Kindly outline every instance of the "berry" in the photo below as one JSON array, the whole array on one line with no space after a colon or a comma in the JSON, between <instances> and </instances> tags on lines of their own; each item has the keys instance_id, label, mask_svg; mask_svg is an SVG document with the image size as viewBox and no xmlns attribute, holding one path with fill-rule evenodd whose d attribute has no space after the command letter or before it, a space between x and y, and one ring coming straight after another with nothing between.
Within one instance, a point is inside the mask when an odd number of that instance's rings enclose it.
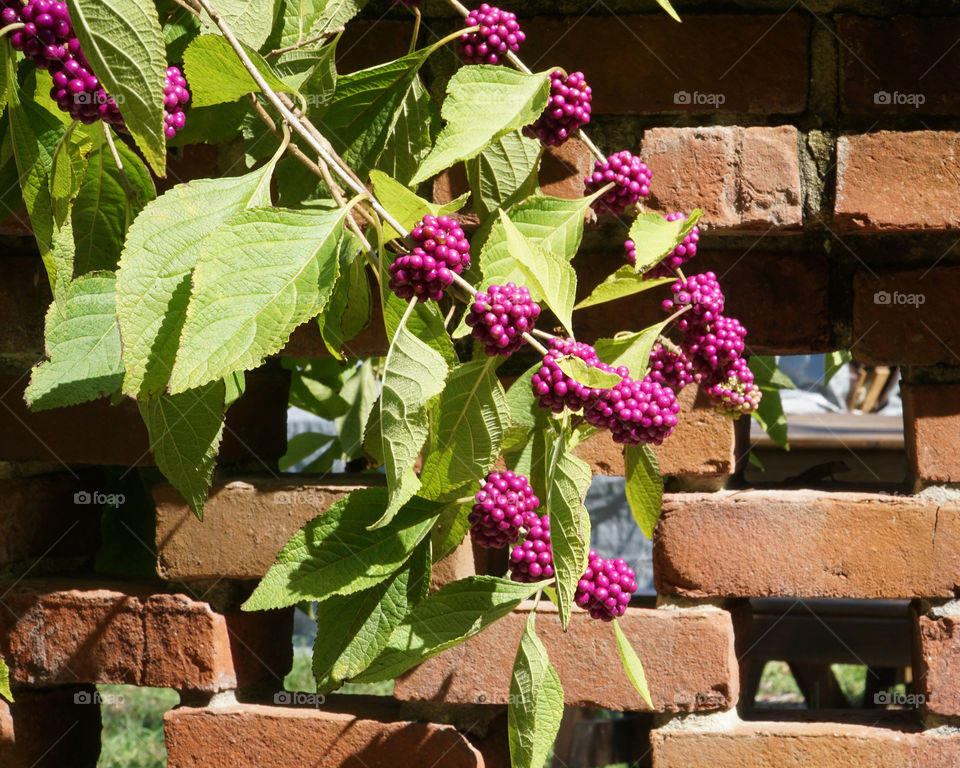
<instances>
[{"instance_id":1,"label":"berry","mask_svg":"<svg viewBox=\"0 0 960 768\"><path fill-rule=\"evenodd\" d=\"M429 299L439 300L443 294L443 290L453 282L453 273L459 274L470 265L470 245L458 223L450 217L427 215L410 233L411 239L417 244L412 253L399 255L391 265L389 287L399 298L408 299L416 296L420 302Z\"/></svg>"},{"instance_id":2,"label":"berry","mask_svg":"<svg viewBox=\"0 0 960 768\"><path fill-rule=\"evenodd\" d=\"M474 542L486 548L501 548L510 543L516 542L523 528L529 528L538 523L540 518L535 512L540 502L525 476L506 471L502 473L493 473L488 476L482 489L476 493L474 506L468 518L471 525L471 536Z\"/></svg>"},{"instance_id":3,"label":"berry","mask_svg":"<svg viewBox=\"0 0 960 768\"><path fill-rule=\"evenodd\" d=\"M473 328L472 336L483 343L489 356L507 356L524 345L523 333L532 330L541 310L540 306L531 299L528 288L518 286L512 282L504 286L492 285L484 291L477 292L465 321L467 325Z\"/></svg>"},{"instance_id":4,"label":"berry","mask_svg":"<svg viewBox=\"0 0 960 768\"><path fill-rule=\"evenodd\" d=\"M589 405L598 394L600 390L587 387L564 374L557 363L559 359L572 355L578 357L589 365L608 372L615 372L622 376L627 376L629 372L626 367L615 369L600 361L593 346L568 339L555 338L550 341L550 350L543 359L541 368L533 374L531 381L534 393L541 408L560 414L566 407L576 412Z\"/></svg>"},{"instance_id":5,"label":"berry","mask_svg":"<svg viewBox=\"0 0 960 768\"><path fill-rule=\"evenodd\" d=\"M638 382L625 376L622 381L611 389L600 392L584 411L585 420L595 427L610 430L614 442L627 445L650 444L658 445L671 434L677 423L679 404L672 389L662 386L649 376Z\"/></svg>"},{"instance_id":6,"label":"berry","mask_svg":"<svg viewBox=\"0 0 960 768\"><path fill-rule=\"evenodd\" d=\"M546 110L533 124L524 128L524 134L530 137L539 139L544 146L560 146L583 126L590 122L592 90L586 83L583 72L575 72L565 77L562 71L556 70L551 75L551 94Z\"/></svg>"},{"instance_id":7,"label":"berry","mask_svg":"<svg viewBox=\"0 0 960 768\"><path fill-rule=\"evenodd\" d=\"M596 161L594 171L585 181L587 191L592 194L612 182L616 185L608 192L592 204L598 212L608 212L614 215L622 214L637 202L641 196L649 195L649 186L652 174L648 167L637 157L628 151L622 151L608 157L606 161Z\"/></svg>"},{"instance_id":8,"label":"berry","mask_svg":"<svg viewBox=\"0 0 960 768\"><path fill-rule=\"evenodd\" d=\"M679 245L668 255L644 273L644 279L671 277L677 269L696 255L699 238L699 227L695 226ZM687 216L682 212L668 214L663 218L667 221L686 220ZM636 265L635 251L631 260L628 251L628 259L632 264ZM632 245L632 241L626 241Z\"/></svg>"},{"instance_id":9,"label":"berry","mask_svg":"<svg viewBox=\"0 0 960 768\"><path fill-rule=\"evenodd\" d=\"M744 351L747 331L737 319L721 316L715 319L713 323L705 327L695 327L687 331L684 347L694 369L701 375L709 375L739 359Z\"/></svg>"},{"instance_id":10,"label":"berry","mask_svg":"<svg viewBox=\"0 0 960 768\"><path fill-rule=\"evenodd\" d=\"M754 383L754 377L745 359L738 358L725 368L719 369L704 380L702 386L715 408L725 415L735 417L755 411L761 399L761 393Z\"/></svg>"},{"instance_id":11,"label":"berry","mask_svg":"<svg viewBox=\"0 0 960 768\"><path fill-rule=\"evenodd\" d=\"M588 567L578 583L574 599L577 604L589 611L592 618L609 621L624 614L633 593L638 589L634 571L622 558L606 559L601 557L591 548L588 558Z\"/></svg>"},{"instance_id":12,"label":"berry","mask_svg":"<svg viewBox=\"0 0 960 768\"><path fill-rule=\"evenodd\" d=\"M554 572L550 539L550 532L549 515L545 515L531 522L525 540L511 551L509 565L512 580L517 582L530 583L545 579L553 578Z\"/></svg>"},{"instance_id":13,"label":"berry","mask_svg":"<svg viewBox=\"0 0 960 768\"><path fill-rule=\"evenodd\" d=\"M662 308L671 313L688 305L692 308L685 313L678 319L678 326L685 331L694 328L700 328L714 322L721 314L724 308L724 297L716 276L713 271L691 276L685 281L679 279L670 287L674 297L663 301Z\"/></svg>"},{"instance_id":14,"label":"berry","mask_svg":"<svg viewBox=\"0 0 960 768\"><path fill-rule=\"evenodd\" d=\"M179 68L172 66L167 68L164 88L165 134L168 138L172 138L185 126L185 116L184 109L191 97L187 87L187 83Z\"/></svg>"},{"instance_id":15,"label":"berry","mask_svg":"<svg viewBox=\"0 0 960 768\"><path fill-rule=\"evenodd\" d=\"M501 58L509 52L519 51L519 44L525 40L525 34L520 29L514 13L501 10L484 2L479 9L470 12L464 21L467 27L480 26L478 31L463 33L458 42L458 50L462 60L468 64L499 64Z\"/></svg>"},{"instance_id":16,"label":"berry","mask_svg":"<svg viewBox=\"0 0 960 768\"><path fill-rule=\"evenodd\" d=\"M664 387L669 387L674 393L678 393L688 384L699 381L700 375L694 370L694 366L681 349L671 350L658 342L653 348L650 353L648 378Z\"/></svg>"}]
</instances>

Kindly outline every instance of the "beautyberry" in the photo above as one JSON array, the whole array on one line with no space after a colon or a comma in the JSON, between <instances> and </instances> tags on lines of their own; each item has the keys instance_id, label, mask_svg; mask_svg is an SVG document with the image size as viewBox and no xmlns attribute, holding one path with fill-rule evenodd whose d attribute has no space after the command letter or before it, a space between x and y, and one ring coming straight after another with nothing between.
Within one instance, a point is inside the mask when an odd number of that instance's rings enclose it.
<instances>
[{"instance_id":1,"label":"beautyberry","mask_svg":"<svg viewBox=\"0 0 960 768\"><path fill-rule=\"evenodd\" d=\"M528 287L518 287L512 282L504 286L492 285L484 291L477 292L465 321L467 325L473 328L472 336L483 343L489 356L507 356L523 346L525 341L522 333L531 331L541 311L540 306L531 299Z\"/></svg>"},{"instance_id":2,"label":"beautyberry","mask_svg":"<svg viewBox=\"0 0 960 768\"><path fill-rule=\"evenodd\" d=\"M428 215L411 230L410 237L417 245L410 254L400 254L389 267L390 276L389 287L400 298L409 299L415 296L421 301L441 299L444 289L453 282L453 273L459 274L470 265L470 245L458 223L450 217Z\"/></svg>"},{"instance_id":3,"label":"beautyberry","mask_svg":"<svg viewBox=\"0 0 960 768\"><path fill-rule=\"evenodd\" d=\"M649 195L649 186L652 174L649 168L637 157L628 151L623 151L610 156L604 161L596 161L594 171L585 181L587 191L593 193L613 182L615 186L592 204L597 213L605 212L617 215L624 213L627 209L636 204L640 197Z\"/></svg>"},{"instance_id":4,"label":"beautyberry","mask_svg":"<svg viewBox=\"0 0 960 768\"><path fill-rule=\"evenodd\" d=\"M671 277L680 267L696 255L699 238L699 227L695 226L679 245L667 256L644 273L644 279ZM667 221L686 220L687 216L680 212L668 214L663 218ZM631 260L628 252L628 258L634 266L636 262L635 251ZM632 245L633 241L626 241Z\"/></svg>"},{"instance_id":5,"label":"beautyberry","mask_svg":"<svg viewBox=\"0 0 960 768\"><path fill-rule=\"evenodd\" d=\"M754 383L754 378L745 358L738 358L726 367L717 370L703 381L702 386L716 409L728 416L735 417L755 411L760 403L762 393Z\"/></svg>"},{"instance_id":6,"label":"beautyberry","mask_svg":"<svg viewBox=\"0 0 960 768\"><path fill-rule=\"evenodd\" d=\"M693 365L681 349L670 350L658 341L653 347L650 354L648 375L650 379L664 387L668 387L675 393L679 393L686 385L699 380L701 376L694 369Z\"/></svg>"},{"instance_id":7,"label":"beautyberry","mask_svg":"<svg viewBox=\"0 0 960 768\"><path fill-rule=\"evenodd\" d=\"M634 571L622 558L606 559L601 557L591 548L588 558L588 567L578 583L574 599L577 605L588 610L592 618L609 621L624 614L633 594L638 589Z\"/></svg>"},{"instance_id":8,"label":"beautyberry","mask_svg":"<svg viewBox=\"0 0 960 768\"><path fill-rule=\"evenodd\" d=\"M601 362L592 346L569 339L554 338L550 341L548 353L543 359L541 368L534 373L531 381L534 393L541 408L560 414L566 407L575 412L589 405L600 391L583 385L563 373L557 362L561 358L572 355L578 357L589 365L608 372L614 372L625 377L629 372L625 366L615 370L610 366Z\"/></svg>"},{"instance_id":9,"label":"beautyberry","mask_svg":"<svg viewBox=\"0 0 960 768\"><path fill-rule=\"evenodd\" d=\"M458 41L458 50L462 60L468 64L498 64L508 52L515 52L519 50L519 44L525 40L525 35L519 26L515 14L484 3L478 9L470 12L464 22L467 27L480 26L478 31L464 33Z\"/></svg>"},{"instance_id":10,"label":"beautyberry","mask_svg":"<svg viewBox=\"0 0 960 768\"><path fill-rule=\"evenodd\" d=\"M510 543L516 542L522 530L538 523L540 518L535 512L540 502L525 476L506 471L502 473L493 473L488 476L482 489L476 493L474 506L468 518L471 525L470 533L474 543L487 548L501 548Z\"/></svg>"},{"instance_id":11,"label":"beautyberry","mask_svg":"<svg viewBox=\"0 0 960 768\"><path fill-rule=\"evenodd\" d=\"M673 390L668 387L663 387L649 376L638 382L625 376L622 381L611 389L601 391L584 410L584 416L587 422L596 427L609 430L615 442L628 445L649 444L658 445L672 433L677 423L679 405Z\"/></svg>"},{"instance_id":12,"label":"beautyberry","mask_svg":"<svg viewBox=\"0 0 960 768\"><path fill-rule=\"evenodd\" d=\"M544 515L531 524L523 542L512 549L510 556L509 565L512 580L517 582L530 583L545 579L553 578L554 572L550 539L549 515Z\"/></svg>"},{"instance_id":13,"label":"beautyberry","mask_svg":"<svg viewBox=\"0 0 960 768\"><path fill-rule=\"evenodd\" d=\"M524 134L532 138L538 138L544 146L560 146L583 126L590 122L592 90L586 82L582 72L575 72L565 77L559 69L551 73L551 94L546 110L533 124L524 128Z\"/></svg>"},{"instance_id":14,"label":"beautyberry","mask_svg":"<svg viewBox=\"0 0 960 768\"><path fill-rule=\"evenodd\" d=\"M662 305L665 311L673 312L687 305L692 307L678 319L677 325L684 331L692 328L705 326L715 321L721 314L724 308L724 296L714 272L707 272L702 274L692 275L684 281L678 279L671 287L673 298L664 301Z\"/></svg>"}]
</instances>

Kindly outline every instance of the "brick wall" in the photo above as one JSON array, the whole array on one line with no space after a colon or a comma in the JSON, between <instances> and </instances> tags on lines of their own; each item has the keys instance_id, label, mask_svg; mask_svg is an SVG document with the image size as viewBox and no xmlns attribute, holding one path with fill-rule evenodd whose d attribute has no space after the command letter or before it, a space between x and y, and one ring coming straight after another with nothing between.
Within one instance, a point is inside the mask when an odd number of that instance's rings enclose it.
<instances>
[{"instance_id":1,"label":"brick wall","mask_svg":"<svg viewBox=\"0 0 960 768\"><path fill-rule=\"evenodd\" d=\"M955 299L960 283L960 101L953 77L960 64L960 13L953 2L834 1L710 3L678 0L682 26L654 12L653 2L532 1L516 4L529 35L524 56L534 68L556 65L584 70L596 93L593 137L603 148L639 150L654 171L651 210L705 210L698 267L723 274L730 312L745 321L753 354L799 354L850 348L862 363L903 366L908 481L895 493L888 486L827 493L817 489L736 489L736 476L745 452L744 430L712 413L701 399L685 394L680 428L657 453L671 488L654 541L658 607L631 607L621 623L646 664L658 728L635 733L634 758L657 766L960 766L960 722L960 606L953 601L960 578L960 501L949 484L960 483L960 321ZM331 695L322 709L273 705L290 662L291 613L240 614L237 606L294 530L364 479L277 478L264 473L284 451L285 374L273 364L248 379L248 392L231 412L221 471L202 525L163 483L135 502L152 516L102 521L73 497L150 460L136 409L102 403L33 415L21 403L26 369L42 355L42 318L49 298L39 262L15 221L7 221L0 267L0 528L0 654L10 663L17 704L0 703L0 766L95 766L100 718L92 683L174 687L184 703L165 718L170 766L506 766L504 711L512 652L528 606L466 644L442 654L399 680L391 700ZM922 709L862 722L840 714L829 722L740 720L750 597L913 599L913 692L924 697ZM646 708L624 677L606 629L577 615L567 636L545 615L541 632L562 677L569 706L635 711ZM340 46L343 68L356 68L405 53L410 29L404 12L379 2L348 30ZM591 223L577 262L584 294L621 261L619 232ZM579 317L584 341L650 322L659 315L652 303L627 301ZM574 142L547 159L541 181L547 193L578 197L589 158L582 143ZM145 565L136 581L93 572L99 540L120 533L130 561ZM593 438L578 449L598 473L622 475L622 456L608 440ZM437 570L437 582L491 567L464 546ZM442 35L455 24L444 2L427 0L425 30ZM316 332L304 327L286 353L321 354ZM431 87L439 91L452 63L440 55L426 68ZM435 184L438 200L457 194L463 178L453 171ZM376 328L352 346L368 355L385 351Z\"/></svg>"}]
</instances>

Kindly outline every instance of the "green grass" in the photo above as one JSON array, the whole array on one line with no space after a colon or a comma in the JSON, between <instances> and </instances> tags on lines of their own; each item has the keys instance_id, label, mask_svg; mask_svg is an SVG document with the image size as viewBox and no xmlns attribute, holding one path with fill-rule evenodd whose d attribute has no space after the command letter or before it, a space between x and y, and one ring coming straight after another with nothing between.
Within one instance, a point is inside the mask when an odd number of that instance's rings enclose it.
<instances>
[{"instance_id":1,"label":"green grass","mask_svg":"<svg viewBox=\"0 0 960 768\"><path fill-rule=\"evenodd\" d=\"M293 665L291 671L284 680L284 688L289 691L316 693L316 685L314 676L312 672L312 649L307 646L295 647ZM347 684L338 689L337 693L352 694L363 694L381 696L392 696L394 692L394 680L376 683L364 684Z\"/></svg>"},{"instance_id":2,"label":"green grass","mask_svg":"<svg viewBox=\"0 0 960 768\"><path fill-rule=\"evenodd\" d=\"M759 706L797 708L805 706L804 699L787 664L780 661L771 661L766 664L757 693L757 702ZM852 706L859 706L866 686L867 669L864 665L833 664L831 668L844 694Z\"/></svg>"},{"instance_id":3,"label":"green grass","mask_svg":"<svg viewBox=\"0 0 960 768\"><path fill-rule=\"evenodd\" d=\"M163 714L180 703L178 694L170 689L112 685L99 685L98 689L102 697L101 714L103 725L101 753L97 768L166 768L166 753L163 730Z\"/></svg>"}]
</instances>

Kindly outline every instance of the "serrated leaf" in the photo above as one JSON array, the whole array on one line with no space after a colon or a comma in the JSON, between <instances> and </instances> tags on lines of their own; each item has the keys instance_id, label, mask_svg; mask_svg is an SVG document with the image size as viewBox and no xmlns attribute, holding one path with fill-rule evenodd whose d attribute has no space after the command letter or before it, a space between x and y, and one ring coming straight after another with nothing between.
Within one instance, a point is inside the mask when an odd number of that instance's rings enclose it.
<instances>
[{"instance_id":1,"label":"serrated leaf","mask_svg":"<svg viewBox=\"0 0 960 768\"><path fill-rule=\"evenodd\" d=\"M429 543L424 541L400 570L386 581L358 595L332 596L319 603L317 610L318 631L314 647L313 668L319 694L330 692L366 669L385 647L393 631L416 605L426 597L430 582Z\"/></svg>"},{"instance_id":2,"label":"serrated leaf","mask_svg":"<svg viewBox=\"0 0 960 768\"><path fill-rule=\"evenodd\" d=\"M472 509L473 501L472 495L469 501L463 502L452 501L443 507L431 532L431 542L434 562L438 562L454 552L461 544L470 528L468 517Z\"/></svg>"},{"instance_id":3,"label":"serrated leaf","mask_svg":"<svg viewBox=\"0 0 960 768\"><path fill-rule=\"evenodd\" d=\"M320 5L317 17L310 28L309 38L315 37L324 34L328 34L344 25L361 11L366 5L369 0L324 0Z\"/></svg>"},{"instance_id":4,"label":"serrated leaf","mask_svg":"<svg viewBox=\"0 0 960 768\"><path fill-rule=\"evenodd\" d=\"M379 413L382 449L389 492L389 502L378 525L384 525L418 489L421 483L412 470L428 435L427 414L432 400L443 391L448 369L446 362L438 352L410 333L404 321L398 328L385 362Z\"/></svg>"},{"instance_id":5,"label":"serrated leaf","mask_svg":"<svg viewBox=\"0 0 960 768\"><path fill-rule=\"evenodd\" d=\"M418 76L398 109L393 128L384 147L383 151L376 164L378 168L405 182L409 182L413 175L432 147L434 137L439 130L439 114L431 99L430 94Z\"/></svg>"},{"instance_id":6,"label":"serrated leaf","mask_svg":"<svg viewBox=\"0 0 960 768\"><path fill-rule=\"evenodd\" d=\"M848 350L838 350L826 354L824 358L824 367L823 384L824 388L840 370L849 363L852 358L852 353Z\"/></svg>"},{"instance_id":7,"label":"serrated leaf","mask_svg":"<svg viewBox=\"0 0 960 768\"><path fill-rule=\"evenodd\" d=\"M103 87L116 101L127 128L155 172L161 176L165 175L166 148L164 130L163 90L167 65L163 34L154 4L128 0L67 0L72 26L91 68L97 75Z\"/></svg>"},{"instance_id":8,"label":"serrated leaf","mask_svg":"<svg viewBox=\"0 0 960 768\"><path fill-rule=\"evenodd\" d=\"M525 283L530 286L532 292L540 296L568 332L573 336L572 323L572 314L576 290L576 274L569 262L563 258L526 237L501 210L501 220L506 233L508 250L526 277Z\"/></svg>"},{"instance_id":9,"label":"serrated leaf","mask_svg":"<svg viewBox=\"0 0 960 768\"><path fill-rule=\"evenodd\" d=\"M193 277L192 293L169 386L172 393L182 392L223 377L235 370L251 370L282 348L297 327L317 315L325 307L335 283L339 267L338 246L346 211L318 212L263 208L244 211L234 215L203 240Z\"/></svg>"},{"instance_id":10,"label":"serrated leaf","mask_svg":"<svg viewBox=\"0 0 960 768\"><path fill-rule=\"evenodd\" d=\"M74 280L66 286L61 306L66 315L53 303L47 313L45 336L49 360L41 363L33 369L30 382L25 392L25 398L31 409L37 411L83 403L118 391L123 379L119 331L117 326L115 306L115 276L110 273L94 273Z\"/></svg>"},{"instance_id":11,"label":"serrated leaf","mask_svg":"<svg viewBox=\"0 0 960 768\"><path fill-rule=\"evenodd\" d=\"M580 301L573 309L578 310L612 301L629 296L670 283L675 282L675 278L645 279L642 274L636 273L631 265L624 265L610 275L591 292L589 296Z\"/></svg>"},{"instance_id":12,"label":"serrated leaf","mask_svg":"<svg viewBox=\"0 0 960 768\"><path fill-rule=\"evenodd\" d=\"M333 595L349 595L374 587L390 577L406 562L419 544L428 536L440 505L415 497L399 511L387 525L373 530L367 530L380 516L388 501L387 489L380 487L361 489L335 503L327 512L311 521L293 536L278 555L275 563L243 606L243 610L266 610L294 605L303 600L324 600Z\"/></svg>"},{"instance_id":13,"label":"serrated leaf","mask_svg":"<svg viewBox=\"0 0 960 768\"><path fill-rule=\"evenodd\" d=\"M649 707L653 710L653 706L643 667L640 660L628 639L623 632L616 618L613 622L619 652L624 669L631 682Z\"/></svg>"},{"instance_id":14,"label":"serrated leaf","mask_svg":"<svg viewBox=\"0 0 960 768\"><path fill-rule=\"evenodd\" d=\"M696 208L685 220L681 219L670 221L656 213L640 213L630 227L629 239L633 241L636 251L636 262L632 269L637 273L642 273L658 263L675 249L694 228L703 212Z\"/></svg>"},{"instance_id":15,"label":"serrated leaf","mask_svg":"<svg viewBox=\"0 0 960 768\"><path fill-rule=\"evenodd\" d=\"M226 406L225 384L222 380L179 394L162 396L138 403L141 415L147 428L151 451L158 467L167 479L182 495L197 517L201 520L222 436Z\"/></svg>"},{"instance_id":16,"label":"serrated leaf","mask_svg":"<svg viewBox=\"0 0 960 768\"><path fill-rule=\"evenodd\" d=\"M339 396L349 404L349 410L333 421L344 453L349 459L361 455L364 430L371 412L377 400L379 389L377 380L374 375L372 362L368 359L363 362L352 376L344 383Z\"/></svg>"},{"instance_id":17,"label":"serrated leaf","mask_svg":"<svg viewBox=\"0 0 960 768\"><path fill-rule=\"evenodd\" d=\"M226 39L215 34L205 34L194 39L184 53L184 74L191 90L192 106L200 108L234 101L251 92L259 92L259 88ZM281 80L267 61L254 50L246 48L246 52L260 73L273 90L280 92L296 93L296 89Z\"/></svg>"},{"instance_id":18,"label":"serrated leaf","mask_svg":"<svg viewBox=\"0 0 960 768\"><path fill-rule=\"evenodd\" d=\"M362 674L354 678L354 682L372 682L395 678L412 667L474 636L494 622L511 612L523 601L545 586L547 582L522 584L491 576L473 576L446 585L420 603L393 632L384 651Z\"/></svg>"},{"instance_id":19,"label":"serrated leaf","mask_svg":"<svg viewBox=\"0 0 960 768\"><path fill-rule=\"evenodd\" d=\"M469 198L469 192L451 202L443 205L436 204L418 196L406 186L379 170L374 170L369 174L374 187L374 193L377 199L400 225L409 230L426 215L431 214L437 216L447 215L460 210ZM384 224L384 239L388 240L400 237L389 225Z\"/></svg>"},{"instance_id":20,"label":"serrated leaf","mask_svg":"<svg viewBox=\"0 0 960 768\"><path fill-rule=\"evenodd\" d=\"M338 76L335 62L337 45L340 39L338 35L334 40L319 49L303 49L288 51L280 55L273 64L273 68L289 87L298 90L306 96L310 106L323 106L333 97Z\"/></svg>"},{"instance_id":21,"label":"serrated leaf","mask_svg":"<svg viewBox=\"0 0 960 768\"><path fill-rule=\"evenodd\" d=\"M587 566L590 543L590 519L583 502L592 480L592 473L589 465L567 452L562 438L551 434L547 442L547 455L550 461L547 482L546 506L550 519L550 532L558 599L558 610L562 628L567 630L577 585Z\"/></svg>"},{"instance_id":22,"label":"serrated leaf","mask_svg":"<svg viewBox=\"0 0 960 768\"><path fill-rule=\"evenodd\" d=\"M87 132L68 128L59 141L53 156L50 175L50 186L51 204L54 220L54 226L58 229L63 227L70 212L70 205L77 193L85 173L88 161L88 155L92 147L92 140Z\"/></svg>"},{"instance_id":23,"label":"serrated leaf","mask_svg":"<svg viewBox=\"0 0 960 768\"><path fill-rule=\"evenodd\" d=\"M559 730L564 710L564 695L559 677L549 660L546 649L535 633L535 613L531 611L516 654L511 680L508 713L508 729L512 768L542 768L546 763Z\"/></svg>"},{"instance_id":24,"label":"serrated leaf","mask_svg":"<svg viewBox=\"0 0 960 768\"><path fill-rule=\"evenodd\" d=\"M4 660L0 657L0 696L2 696L12 703L14 700L10 687L9 670Z\"/></svg>"},{"instance_id":25,"label":"serrated leaf","mask_svg":"<svg viewBox=\"0 0 960 768\"><path fill-rule=\"evenodd\" d=\"M154 184L140 157L119 140L115 142L127 177L136 195L136 202L129 201L125 192L121 175L106 144L102 131L96 131L88 164L72 209L73 238L76 250L74 271L78 276L99 269L114 270L120 258L125 237L130 224L146 204L155 198Z\"/></svg>"},{"instance_id":26,"label":"serrated leaf","mask_svg":"<svg viewBox=\"0 0 960 768\"><path fill-rule=\"evenodd\" d=\"M654 529L659 519L662 506L663 483L656 455L649 445L626 446L624 451L625 465L626 497L632 514L637 524L648 539L652 539Z\"/></svg>"},{"instance_id":27,"label":"serrated leaf","mask_svg":"<svg viewBox=\"0 0 960 768\"><path fill-rule=\"evenodd\" d=\"M501 209L507 209L532 195L538 187L538 173L542 147L539 141L525 137L520 131L514 131L499 138L466 164L467 175L478 212L483 219Z\"/></svg>"},{"instance_id":28,"label":"serrated leaf","mask_svg":"<svg viewBox=\"0 0 960 768\"><path fill-rule=\"evenodd\" d=\"M437 405L431 415L430 438L424 454L421 493L429 498L437 498L447 492L486 475L499 455L503 436L507 426L508 408L505 393L497 377L493 358L463 364L449 372Z\"/></svg>"},{"instance_id":29,"label":"serrated leaf","mask_svg":"<svg viewBox=\"0 0 960 768\"><path fill-rule=\"evenodd\" d=\"M638 381L644 377L649 366L649 360L651 351L658 338L670 321L667 320L638 332L621 334L611 339L599 339L594 346L601 360L615 368L625 366L629 369L631 378Z\"/></svg>"},{"instance_id":30,"label":"serrated leaf","mask_svg":"<svg viewBox=\"0 0 960 768\"><path fill-rule=\"evenodd\" d=\"M622 377L615 373L606 371L588 364L580 358L572 355L558 359L557 363L562 372L584 386L599 389L609 389L614 387L622 381Z\"/></svg>"},{"instance_id":31,"label":"serrated leaf","mask_svg":"<svg viewBox=\"0 0 960 768\"><path fill-rule=\"evenodd\" d=\"M125 369L124 392L142 399L165 391L174 362L190 296L191 277L204 238L229 217L247 207L270 205L269 184L274 164L269 164L243 176L200 180L178 185L147 205L130 227L117 274L117 309L123 346Z\"/></svg>"},{"instance_id":32,"label":"serrated leaf","mask_svg":"<svg viewBox=\"0 0 960 768\"><path fill-rule=\"evenodd\" d=\"M459 68L447 85L447 96L441 108L441 115L446 124L438 137L435 145L410 182L416 184L422 182L460 161L473 158L492 142L504 135L534 122L547 106L550 88L549 72L528 74L497 66L466 66ZM477 120L477 115L484 115L482 120Z\"/></svg>"},{"instance_id":33,"label":"serrated leaf","mask_svg":"<svg viewBox=\"0 0 960 768\"><path fill-rule=\"evenodd\" d=\"M321 336L328 351L338 360L351 355L347 343L369 324L372 314L372 296L364 259L357 255L361 245L355 235L347 230L338 246L339 275L326 308L317 318Z\"/></svg>"},{"instance_id":34,"label":"serrated leaf","mask_svg":"<svg viewBox=\"0 0 960 768\"><path fill-rule=\"evenodd\" d=\"M274 3L270 0L217 0L214 7L240 41L252 48L257 49L265 42L270 33L273 20ZM216 25L211 23L208 28L216 30Z\"/></svg>"}]
</instances>

